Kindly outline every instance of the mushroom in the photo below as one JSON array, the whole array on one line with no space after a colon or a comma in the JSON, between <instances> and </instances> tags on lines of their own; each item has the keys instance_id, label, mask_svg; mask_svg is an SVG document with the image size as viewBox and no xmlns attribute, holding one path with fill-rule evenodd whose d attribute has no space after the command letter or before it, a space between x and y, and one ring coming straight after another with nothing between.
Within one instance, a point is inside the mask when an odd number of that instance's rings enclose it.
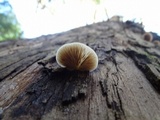
<instances>
[{"instance_id":1,"label":"mushroom","mask_svg":"<svg viewBox=\"0 0 160 120\"><path fill-rule=\"evenodd\" d=\"M145 34L144 32L143 38L144 40L152 42L151 41L153 40L153 36L150 32L146 32Z\"/></svg>"},{"instance_id":2,"label":"mushroom","mask_svg":"<svg viewBox=\"0 0 160 120\"><path fill-rule=\"evenodd\" d=\"M154 40L153 42L156 46L160 46L160 41L158 40Z\"/></svg>"},{"instance_id":3,"label":"mushroom","mask_svg":"<svg viewBox=\"0 0 160 120\"><path fill-rule=\"evenodd\" d=\"M86 45L82 43L76 42L72 42L74 43L69 43L64 45L59 48L56 54L56 60L58 64L62 67L66 68L70 70L88 71L92 71L96 69L98 65L98 57L94 50L89 47Z\"/></svg>"}]
</instances>

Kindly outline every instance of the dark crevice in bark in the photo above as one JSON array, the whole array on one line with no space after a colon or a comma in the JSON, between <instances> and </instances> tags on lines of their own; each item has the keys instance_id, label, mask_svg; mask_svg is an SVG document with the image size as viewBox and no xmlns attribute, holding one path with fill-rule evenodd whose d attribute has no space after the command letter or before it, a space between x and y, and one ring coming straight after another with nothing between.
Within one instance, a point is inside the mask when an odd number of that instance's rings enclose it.
<instances>
[{"instance_id":1,"label":"dark crevice in bark","mask_svg":"<svg viewBox=\"0 0 160 120\"><path fill-rule=\"evenodd\" d=\"M0 80L1 81L9 76L11 78L13 78L20 73L33 64L46 56L46 53L39 53L41 54L37 54L29 57L25 59L23 59L19 61L18 61L15 63L1 70L0 73L1 73Z\"/></svg>"},{"instance_id":2,"label":"dark crevice in bark","mask_svg":"<svg viewBox=\"0 0 160 120\"><path fill-rule=\"evenodd\" d=\"M152 63L150 59L145 55L139 54L134 51L128 50L127 52L126 50L126 55L127 53L129 57L131 57L137 66L144 74L151 84L152 84L156 91L160 93L160 78L158 74L160 74L153 66L152 68Z\"/></svg>"},{"instance_id":3,"label":"dark crevice in bark","mask_svg":"<svg viewBox=\"0 0 160 120\"><path fill-rule=\"evenodd\" d=\"M109 57L108 55L107 61L108 61L112 62L115 68L115 72L112 73L111 71L111 74L109 69L107 74L106 72L106 79L103 79L99 81L102 92L102 94L105 98L106 96L106 101L108 108L113 110L115 116L114 116L116 120L121 120L126 119L124 109L123 111L123 106L121 98L119 92L119 87L118 89L120 79L119 78L119 77L121 73L120 70L122 69L118 66L122 63L119 63L119 61L117 61L115 57L116 57L118 53L119 54L126 56L126 54L121 52L119 52L115 50L108 52ZM108 80L112 81L111 85L113 86L109 89L112 89L113 93L112 94L108 93L111 91L108 89L108 85L107 81L110 81ZM113 78L110 78L108 73L110 73L112 77ZM104 61L101 61L101 64L104 64ZM109 100L110 98L111 96L111 101Z\"/></svg>"},{"instance_id":4,"label":"dark crevice in bark","mask_svg":"<svg viewBox=\"0 0 160 120\"><path fill-rule=\"evenodd\" d=\"M125 112L124 111L122 102L119 92L118 88L116 88L116 93L117 91L118 98L120 105L120 109L122 112L125 117Z\"/></svg>"},{"instance_id":5,"label":"dark crevice in bark","mask_svg":"<svg viewBox=\"0 0 160 120\"><path fill-rule=\"evenodd\" d=\"M37 116L37 118L41 118L42 115L50 111L53 107L57 105L57 104L66 105L76 102L79 99L85 98L86 94L86 90L84 89L87 89L88 79L87 81L88 72L72 72L64 69L64 70L56 72L49 74L43 73L42 77L40 77L37 81L27 88L25 94L24 94L14 102L12 106L16 106L16 104L20 103L19 107L14 107L13 114L12 112L12 117L18 117L22 115L26 115ZM74 93L76 90L77 94ZM62 73L63 75L63 76L61 75ZM82 77L77 77L80 76ZM24 97L25 95L25 99Z\"/></svg>"}]
</instances>

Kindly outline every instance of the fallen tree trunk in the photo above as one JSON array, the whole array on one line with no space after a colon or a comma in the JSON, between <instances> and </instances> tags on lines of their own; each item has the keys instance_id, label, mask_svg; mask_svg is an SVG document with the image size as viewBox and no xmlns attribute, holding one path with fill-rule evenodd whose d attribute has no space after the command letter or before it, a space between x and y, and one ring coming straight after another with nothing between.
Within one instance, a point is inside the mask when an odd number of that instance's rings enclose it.
<instances>
[{"instance_id":1,"label":"fallen tree trunk","mask_svg":"<svg viewBox=\"0 0 160 120\"><path fill-rule=\"evenodd\" d=\"M66 32L58 34L44 36L30 40L8 41L0 43L0 119L5 120L86 120L160 120L160 48L155 46L154 44L143 40L141 32L135 33L135 30L126 27L125 23L108 21L79 28ZM99 60L98 68L92 72L87 72L69 71L59 67L55 59L57 49L62 45L66 43L75 42L75 41L87 44L89 46L97 53Z\"/></svg>"}]
</instances>

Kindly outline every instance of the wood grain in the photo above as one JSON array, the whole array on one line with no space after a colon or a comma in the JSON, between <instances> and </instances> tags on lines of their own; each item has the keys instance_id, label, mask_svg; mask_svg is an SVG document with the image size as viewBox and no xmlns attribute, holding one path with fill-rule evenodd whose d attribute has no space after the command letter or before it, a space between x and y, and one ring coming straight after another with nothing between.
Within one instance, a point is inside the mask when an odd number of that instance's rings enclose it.
<instances>
[{"instance_id":1,"label":"wood grain","mask_svg":"<svg viewBox=\"0 0 160 120\"><path fill-rule=\"evenodd\" d=\"M127 26L126 28L126 23L107 21L71 30L63 33L38 37L32 40L28 40L8 41L0 43L0 119L5 120L160 120L160 47L153 44L153 43L142 40L143 35L141 29L137 28L133 30L133 27ZM55 59L56 52L60 46L66 43L70 43L73 42L79 42L84 43L93 49L97 53L99 60L98 68L92 72L87 72L71 71L61 68L58 65Z\"/></svg>"}]
</instances>

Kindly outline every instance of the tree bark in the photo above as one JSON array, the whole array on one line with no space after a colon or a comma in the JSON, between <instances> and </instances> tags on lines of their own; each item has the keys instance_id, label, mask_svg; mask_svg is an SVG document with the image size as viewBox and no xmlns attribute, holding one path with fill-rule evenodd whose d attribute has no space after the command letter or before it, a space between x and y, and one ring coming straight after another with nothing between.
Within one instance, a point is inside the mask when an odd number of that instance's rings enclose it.
<instances>
[{"instance_id":1,"label":"tree bark","mask_svg":"<svg viewBox=\"0 0 160 120\"><path fill-rule=\"evenodd\" d=\"M142 40L142 32L140 28L126 27L126 23L119 22L107 21L71 30L70 31L58 34L43 36L30 40L6 41L0 43L0 119L5 120L160 120L160 48L152 43ZM98 68L92 72L70 71L59 67L55 59L57 49L62 45L66 43L75 42L79 42L84 43L94 49L98 56L99 60Z\"/></svg>"}]
</instances>

